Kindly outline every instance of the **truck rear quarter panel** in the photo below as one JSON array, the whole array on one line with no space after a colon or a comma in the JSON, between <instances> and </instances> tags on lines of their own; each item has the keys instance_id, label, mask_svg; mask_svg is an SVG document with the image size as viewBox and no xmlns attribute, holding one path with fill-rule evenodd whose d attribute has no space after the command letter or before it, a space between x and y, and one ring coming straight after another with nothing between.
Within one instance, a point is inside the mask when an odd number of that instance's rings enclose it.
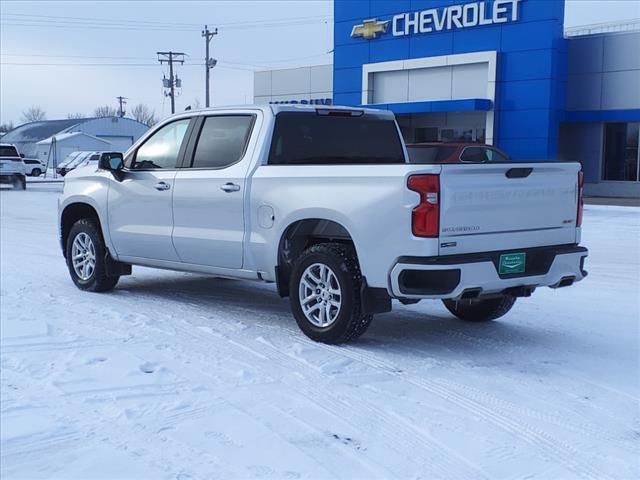
<instances>
[{"instance_id":1,"label":"truck rear quarter panel","mask_svg":"<svg viewBox=\"0 0 640 480\"><path fill-rule=\"evenodd\" d=\"M333 221L343 226L352 237L359 259L362 272L371 287L388 288L388 275L397 258L404 255L430 256L438 254L438 240L413 237L411 230L411 212L418 202L418 194L406 189L407 177L413 173L439 173L441 166L391 165L298 165L294 166L259 166L252 177L250 202L248 251L247 262L255 262L256 270L263 272L266 279L274 280L274 268L277 264L280 241L286 229L295 222L306 219L324 219ZM260 225L260 212L266 209L273 212L273 225L267 228ZM255 268L247 264L244 268Z\"/></svg>"}]
</instances>

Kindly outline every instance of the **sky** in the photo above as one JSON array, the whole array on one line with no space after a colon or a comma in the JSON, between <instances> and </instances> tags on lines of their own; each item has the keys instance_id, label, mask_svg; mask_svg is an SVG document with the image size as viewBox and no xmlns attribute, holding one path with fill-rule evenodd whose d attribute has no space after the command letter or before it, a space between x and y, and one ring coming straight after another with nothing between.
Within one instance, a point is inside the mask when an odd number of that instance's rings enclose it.
<instances>
[{"instance_id":1,"label":"sky","mask_svg":"<svg viewBox=\"0 0 640 480\"><path fill-rule=\"evenodd\" d=\"M163 73L168 76L168 67L158 64L156 51L171 51L188 53L184 66L177 66L177 76L182 79L182 86L176 99L176 110L181 112L187 105L204 107L204 40L201 35L203 25L217 26L219 34L213 38L211 56L219 61L212 71L212 106L251 103L253 98L253 71L259 70L331 63L333 2L329 0L239 1L19 1L3 0L0 4L0 122L21 123L22 111L33 105L41 106L49 119L66 118L69 113L91 116L96 107L106 105L117 106L116 96L126 96L129 108L141 103L148 105L161 118L170 114L170 102L162 86ZM570 27L603 22L640 18L640 2L636 0L566 0L565 26Z\"/></svg>"}]
</instances>

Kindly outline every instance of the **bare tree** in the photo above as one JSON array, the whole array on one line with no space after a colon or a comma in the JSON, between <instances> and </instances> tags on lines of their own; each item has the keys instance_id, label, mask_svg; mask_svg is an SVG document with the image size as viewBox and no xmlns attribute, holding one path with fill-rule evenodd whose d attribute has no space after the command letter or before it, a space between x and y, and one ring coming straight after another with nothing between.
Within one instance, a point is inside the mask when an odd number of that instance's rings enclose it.
<instances>
[{"instance_id":1,"label":"bare tree","mask_svg":"<svg viewBox=\"0 0 640 480\"><path fill-rule=\"evenodd\" d=\"M133 118L138 121L150 127L157 123L157 119L154 111L147 106L143 104L139 104L132 108L130 113Z\"/></svg>"},{"instance_id":2,"label":"bare tree","mask_svg":"<svg viewBox=\"0 0 640 480\"><path fill-rule=\"evenodd\" d=\"M81 113L75 112L77 113L68 113L67 115L67 119L81 119L85 118L85 115Z\"/></svg>"},{"instance_id":3,"label":"bare tree","mask_svg":"<svg viewBox=\"0 0 640 480\"><path fill-rule=\"evenodd\" d=\"M46 119L46 114L43 109L39 106L33 106L30 107L26 110L22 112L22 121L25 123L41 121Z\"/></svg>"},{"instance_id":4,"label":"bare tree","mask_svg":"<svg viewBox=\"0 0 640 480\"><path fill-rule=\"evenodd\" d=\"M10 131L13 130L14 127L13 122L6 122L1 124L0 125L0 137Z\"/></svg>"},{"instance_id":5,"label":"bare tree","mask_svg":"<svg viewBox=\"0 0 640 480\"><path fill-rule=\"evenodd\" d=\"M114 107L107 105L103 106L101 106L94 109L94 116L97 117L103 117L116 116L117 114L117 109Z\"/></svg>"}]
</instances>

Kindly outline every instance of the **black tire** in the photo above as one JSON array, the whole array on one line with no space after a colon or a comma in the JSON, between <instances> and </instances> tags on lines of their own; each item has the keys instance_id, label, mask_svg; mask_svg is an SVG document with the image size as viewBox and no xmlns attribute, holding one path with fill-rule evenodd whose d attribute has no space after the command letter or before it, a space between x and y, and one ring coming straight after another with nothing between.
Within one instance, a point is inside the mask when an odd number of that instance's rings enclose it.
<instances>
[{"instance_id":1,"label":"black tire","mask_svg":"<svg viewBox=\"0 0 640 480\"><path fill-rule=\"evenodd\" d=\"M355 251L349 246L336 243L326 243L315 245L305 250L295 262L293 268L290 280L290 302L292 312L300 329L310 338L315 341L331 344L337 344L346 342L356 339L365 332L373 319L373 315L365 315L362 310L361 293L362 277ZM335 321L326 327L320 327L313 324L305 315L300 304L300 298L299 289L302 276L307 268L316 263L320 263L329 267L334 273L342 293L340 309Z\"/></svg>"},{"instance_id":2,"label":"black tire","mask_svg":"<svg viewBox=\"0 0 640 480\"><path fill-rule=\"evenodd\" d=\"M99 227L94 220L88 219L80 219L72 227L68 236L66 246L66 260L69 272L74 283L79 289L95 292L106 292L112 290L117 284L119 279L119 275L113 276L107 276L106 271L106 260L107 250ZM81 233L84 233L89 236L94 245L96 261L94 270L89 278L84 281L75 271L72 262L72 247L74 239Z\"/></svg>"},{"instance_id":3,"label":"black tire","mask_svg":"<svg viewBox=\"0 0 640 480\"><path fill-rule=\"evenodd\" d=\"M13 185L15 189L22 190L26 190L26 177L24 176L19 176L15 178Z\"/></svg>"},{"instance_id":4,"label":"black tire","mask_svg":"<svg viewBox=\"0 0 640 480\"><path fill-rule=\"evenodd\" d=\"M32 170L31 175L31 176L35 177L39 177L42 173L41 169L37 168L36 168Z\"/></svg>"},{"instance_id":5,"label":"black tire","mask_svg":"<svg viewBox=\"0 0 640 480\"><path fill-rule=\"evenodd\" d=\"M457 300L443 300L444 305L453 315L462 320L477 322L482 322L494 320L500 318L510 311L517 298L509 295L503 295L498 297L485 299Z\"/></svg>"}]
</instances>

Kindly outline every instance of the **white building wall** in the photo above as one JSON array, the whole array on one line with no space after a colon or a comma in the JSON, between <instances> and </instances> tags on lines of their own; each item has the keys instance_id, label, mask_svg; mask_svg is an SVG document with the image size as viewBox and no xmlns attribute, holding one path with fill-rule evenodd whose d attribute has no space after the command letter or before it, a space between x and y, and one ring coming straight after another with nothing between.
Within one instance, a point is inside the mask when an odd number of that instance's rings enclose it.
<instances>
[{"instance_id":1,"label":"white building wall","mask_svg":"<svg viewBox=\"0 0 640 480\"><path fill-rule=\"evenodd\" d=\"M254 72L254 103L287 102L316 103L322 103L332 99L333 93L333 65L328 65L313 66Z\"/></svg>"}]
</instances>

